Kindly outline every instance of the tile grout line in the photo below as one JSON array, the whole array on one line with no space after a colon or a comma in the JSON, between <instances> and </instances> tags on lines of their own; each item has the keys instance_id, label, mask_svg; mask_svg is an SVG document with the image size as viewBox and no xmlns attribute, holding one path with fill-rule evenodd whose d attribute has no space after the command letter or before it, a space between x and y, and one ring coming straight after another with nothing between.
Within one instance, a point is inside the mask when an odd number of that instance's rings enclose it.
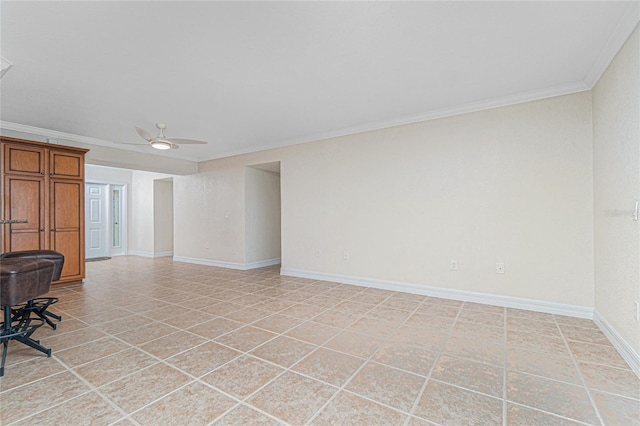
<instances>
[{"instance_id":1,"label":"tile grout line","mask_svg":"<svg viewBox=\"0 0 640 426\"><path fill-rule=\"evenodd\" d=\"M410 411L410 415L405 422L407 426L412 416L415 416L421 419L425 419L423 417L414 415L417 409L428 384L432 379L431 377L441 357L443 352L446 348L446 344L453 334L456 325L458 321L462 311L464 307L465 301L459 305L458 311L453 321L451 328L444 341L444 347L437 353L436 358L418 394Z\"/></svg>"},{"instance_id":2,"label":"tile grout line","mask_svg":"<svg viewBox=\"0 0 640 426\"><path fill-rule=\"evenodd\" d=\"M503 426L507 426L507 418L508 414L507 405L507 389L508 359L508 313L506 308L504 308L504 318L503 322L504 326L503 343L503 398L502 396L503 404Z\"/></svg>"},{"instance_id":3,"label":"tile grout line","mask_svg":"<svg viewBox=\"0 0 640 426\"><path fill-rule=\"evenodd\" d=\"M241 275L235 274L229 274L225 280L228 283L222 288L229 287L228 282L237 282L241 286L240 290L247 295L253 294L257 292L264 291L265 289L274 288L283 281L278 281L275 279L279 276L274 273L270 273L269 277L266 276L262 279L261 275L253 275L250 277L242 278ZM315 353L321 348L329 349L330 350L335 350L330 348L326 348L325 344L334 337L328 339L323 343L301 358L297 359L297 361L288 368L287 371L291 371L293 374L292 368L307 357ZM251 280L264 280L265 282L269 280L273 280L273 286L264 286L264 288L256 290L256 287L251 287L253 290L249 291ZM242 405L258 411L270 417L270 418L274 418L273 416L260 410L255 407L248 404L244 401L241 401L231 408L224 413L219 416L214 422L239 406ZM503 422L506 421L506 416L505 412L506 408L506 400L505 396L506 390L506 385L507 365L505 361L503 368L504 369L503 384ZM313 319L322 314L318 314L311 318L308 317L304 318L302 323L285 330L280 333L275 333L279 336L283 336L287 332L305 323L310 322L314 322ZM195 291L189 290L177 290L179 289L170 283L172 282L162 283L163 288L172 289L172 290L181 291L185 294L193 293ZM183 280L186 282L199 280L208 275L203 274L199 274L194 272L194 273L188 275L189 279ZM303 282L304 286L297 288L292 288L287 291L296 292L301 289L305 289L310 290L310 287L314 286L314 283L320 281L315 281L311 283ZM261 320L257 319L251 322L247 322L241 321L242 324L240 328L247 326L251 326L263 329L253 324ZM598 413L593 400L590 395L589 390L586 386L586 383L581 374L581 379L583 382L583 386L587 391L589 395L591 403L596 409L596 413ZM292 302L295 302L294 305L299 304L309 304L309 298L302 300L297 300L291 299ZM364 365L368 362L373 362L373 356L380 351L379 347L370 357L363 361ZM243 352L241 351L239 356L247 355L261 360L271 364L269 361L260 359L256 356L251 354L248 352ZM388 406L377 401L372 400L368 398L359 395L358 396L397 411L397 409ZM558 418L565 418L562 416L558 415L554 413L547 413L546 411L542 410L532 407L532 409L552 415ZM329 290L323 291L322 295L326 296L330 296L330 290L339 288L338 286L334 286L329 288ZM302 373L295 372L295 374L301 375L310 379L325 383L327 383L323 381L306 375ZM235 311L229 313L236 312L241 310L248 309L255 304L244 305L244 303L241 308ZM151 319L155 322L162 323L175 328L178 330L183 330L179 328L163 322L165 320L157 320ZM440 354L434 362L430 371L429 375L431 375L435 366L436 365L441 354ZM276 338L275 336L274 338L266 341L252 349L249 351L252 351L264 344L266 344ZM572 355L570 350L570 355L572 359L574 366L577 366L577 358ZM564 347L567 347L568 342L565 336L561 335L563 339ZM336 396L340 391L338 389L338 393L334 394L326 404L325 402L325 406L329 403L330 400L335 400ZM127 291L121 286L119 287L115 286L113 288L119 291ZM349 325L346 326L336 327L340 329L339 334L345 330ZM208 342L214 342L225 347L229 347L221 343L216 342L212 339L207 339ZM325 407L320 407L322 408L316 412L313 417L316 418L319 414ZM271 314L269 316L277 314L282 312L282 310L278 311L271 311ZM392 366L387 366L394 369L398 369L402 371L406 371L406 370ZM389 337L383 338L383 344L389 341ZM172 355L173 356L183 353L193 348L190 348L176 354ZM325 312L336 307L334 306L326 308ZM358 395L356 394L345 389L342 390L351 394ZM377 302L379 303L369 310L376 308L376 306L380 306L382 302ZM137 349L141 350L136 345L128 344ZM134 293L139 295L144 297L144 293ZM532 375L530 376L538 377L547 378L543 376ZM436 380L428 378L425 382L425 386L429 380ZM238 358L236 357L227 362L232 362ZM171 365L169 366L173 368L183 371L178 368ZM238 296L234 299L243 298L245 296ZM216 317L222 318L229 319L221 315ZM285 336L286 337L297 340L295 337ZM353 379L353 375L345 384L349 382ZM219 389L205 383L208 386L212 387L217 390ZM272 382L269 380L263 387ZM183 308L189 309L188 307L177 305ZM351 326L355 321L359 321L357 319L350 323ZM352 295L347 298L351 299L355 296ZM390 296L387 296L384 300L388 300ZM164 303L171 304L170 302L161 301ZM322 324L334 327L333 325L329 324ZM211 371L207 372L203 376L211 373ZM506 355L506 353L507 348L505 346L504 350ZM522 406L526 407L526 405L520 404L516 404ZM555 318L554 323L558 327ZM160 339L165 336L161 336L156 339ZM471 390L473 393L479 393L475 391ZM221 366L216 367L216 369L223 367ZM625 396L626 399L634 399L627 397ZM228 290L233 290L230 288L225 288ZM274 332L271 330L267 330L265 331ZM167 364L164 360L160 361ZM189 287L193 289L195 287L191 286ZM558 380L552 379L548 379L551 380L556 381ZM295 282L293 281L284 281L287 282ZM305 341L299 340L306 343L309 343ZM225 334L233 332L233 330ZM507 356L503 355L503 359ZM288 308L283 308L284 311ZM361 314L360 318L364 317ZM529 372L524 374L529 375ZM82 294L81 291L77 293ZM423 301L419 306L425 302ZM619 395L612 394L612 395L619 396ZM338 350L337 352L343 353ZM505 327L505 333L507 332ZM260 388L257 392L263 388ZM459 309L458 316L460 313ZM155 338L151 341L156 340ZM205 344L206 342L200 343ZM69 349L68 347L64 350ZM153 356L157 359L158 357ZM199 381L200 379L195 378ZM281 422L282 420L277 419ZM360 334L362 333L354 332ZM197 344L194 348L198 346ZM460 386L452 385L458 387ZM466 389L465 387L461 389ZM424 389L420 391L423 392ZM604 393L609 393L608 391ZM127 419L129 416L127 414ZM163 262L163 266L165 265ZM122 270L124 271L124 267ZM206 320L202 322L206 322ZM382 364L386 366L386 364ZM142 352L146 353L145 351ZM326 384L330 385L329 383ZM233 301L230 302L233 303ZM503 337L504 340L504 334ZM28 361L23 362L29 362Z\"/></svg>"},{"instance_id":4,"label":"tile grout line","mask_svg":"<svg viewBox=\"0 0 640 426\"><path fill-rule=\"evenodd\" d=\"M207 382L202 381L202 377L203 377L224 366L244 356L246 356L266 362L269 364L282 368L282 367L276 364L257 358L249 353L243 352L240 356L235 358L220 366L202 375L198 380L205 385L213 389L231 397L234 399L239 401L239 405L244 405L261 413L271 418L277 419L280 423L288 424L287 422L247 402L250 398L258 393L272 382L287 372L285 369L272 378L267 381L255 390L247 395L240 398L232 395L221 389ZM224 416L224 414L215 419L214 422L218 420Z\"/></svg>"},{"instance_id":5,"label":"tile grout line","mask_svg":"<svg viewBox=\"0 0 640 426\"><path fill-rule=\"evenodd\" d=\"M247 395L243 401L246 401L256 394L265 387L288 371L294 374L298 374L305 377L315 381L319 381L333 387L336 386L331 384L297 371L291 371L291 368L317 351L322 348L328 349L333 351L335 349L327 348L323 345L330 341L334 336L326 340L325 342L296 362L284 371L267 382L262 386L251 394ZM386 407L398 412L405 413L403 411L380 402L344 389L344 391L375 403ZM400 325L396 328L396 332L407 321L409 317L418 311L418 310L426 301L428 298L421 302L418 306L411 311L399 310L404 312L408 312L407 318L399 324ZM264 360L248 352L244 352L243 354L250 356L259 360L264 361L275 366L279 368L283 368L283 367L267 360ZM389 295L379 302L371 307L368 312L380 306L393 295ZM299 324L289 329L284 332L280 333L280 336L289 337L293 339L298 340L304 343L308 343L308 342L288 336L284 336L284 333L289 331L301 325L303 325ZM303 323L306 322L312 321L312 319L319 315L321 315L325 312L334 308L336 305L329 307L324 311L309 319L303 320ZM390 365L382 364L383 365L390 368L395 369L406 372L410 374L416 375L416 373L410 372ZM377 349L369 358L365 359L362 367L373 358L378 351ZM339 389L337 393L325 403L325 406L331 402L336 396L340 389ZM317 416L324 407L321 407L318 412L316 412L310 421ZM274 339L272 339L250 350L252 351ZM279 313L289 308L284 308L281 310L274 313ZM387 339L383 339L383 344L389 341L388 337ZM354 333L363 335L367 335L359 332L355 332ZM356 295L352 295L348 300L354 297ZM354 373L354 377L358 372L360 369ZM346 328L342 328L342 332L346 330ZM352 323L353 323L359 320L353 320ZM352 355L345 353L343 354L347 355L352 356ZM251 405L252 408L258 408L252 405ZM343 353L338 350L335 352ZM394 307L389 309L395 309ZM361 357L355 357L362 359ZM257 319L254 323L258 321ZM347 382L351 380L350 378ZM365 313L363 316L367 314Z\"/></svg>"},{"instance_id":6,"label":"tile grout line","mask_svg":"<svg viewBox=\"0 0 640 426\"><path fill-rule=\"evenodd\" d=\"M76 372L60 359L56 358L56 361L60 364L70 373L90 389L89 390L74 397L66 400L40 411L31 414L16 421L24 420L51 409L62 405L68 402L93 392L97 394L100 398L110 406L123 415L123 417L127 417L127 413L108 398L93 385ZM56 374L62 374L66 371L62 371ZM122 417L121 417L118 421L122 420ZM40 380L47 379L46 378Z\"/></svg>"},{"instance_id":7,"label":"tile grout line","mask_svg":"<svg viewBox=\"0 0 640 426\"><path fill-rule=\"evenodd\" d=\"M586 392L592 407L594 410L597 418L600 422L602 426L607 426L603 419L596 405L590 390L587 385L586 381L575 357L568 344L567 339L564 332L557 321L557 320L554 314L554 319L562 337L563 342L565 347L569 353L572 362L577 371L581 381L583 387Z\"/></svg>"},{"instance_id":8,"label":"tile grout line","mask_svg":"<svg viewBox=\"0 0 640 426\"><path fill-rule=\"evenodd\" d=\"M271 418L277 419L277 418L253 405L249 405L246 401L250 398L279 377L290 371L290 367L283 370L283 371L266 382L260 387L248 395L240 399L208 383L201 380L204 377L243 356L247 356L273 365L279 368L283 368L282 366L260 358L250 353L252 351L260 347L265 345L279 337L290 337L283 334L297 327L301 324L292 327L280 333L274 333L275 336L260 344L252 348L248 351L242 351L215 340L214 339L227 335L261 320L260 318L250 323L245 323L237 329L231 330L218 336L213 339L206 339L209 341L239 352L241 355L230 360L223 364L218 366L212 370L206 372L200 376L196 377L180 369L178 370L187 374L192 377L195 377L195 380L235 400L240 402L238 404L216 418L214 422L223 417L228 412L237 406L243 404L268 416ZM280 313L282 311L288 309L288 307L274 312L272 311L269 316ZM292 337L291 338L305 343L309 343ZM307 356L316 351L319 347L310 352ZM218 318L223 318L229 320L228 318L221 316ZM304 319L302 324L309 321ZM331 307L326 309L322 313L332 308ZM265 330L272 333L274 332L270 330ZM282 418L277 421L283 422ZM168 395L166 395L158 399L159 400ZM149 404L149 405L157 401L157 400ZM177 368L171 365L170 366L174 368ZM293 304L298 304L298 302ZM206 342L201 343L205 344Z\"/></svg>"},{"instance_id":9,"label":"tile grout line","mask_svg":"<svg viewBox=\"0 0 640 426\"><path fill-rule=\"evenodd\" d=\"M509 403L515 405L529 409L536 412L540 412L546 414L551 417L569 421L573 423L577 423L582 425L595 426L591 423L588 423L578 420L559 414L555 413L528 405L522 403L509 401Z\"/></svg>"},{"instance_id":10,"label":"tile grout line","mask_svg":"<svg viewBox=\"0 0 640 426\"><path fill-rule=\"evenodd\" d=\"M315 381L319 380L296 371L291 371L291 368L311 355L321 348L322 348L325 343L337 336L340 332L324 341L323 343L319 345L301 340L291 336L285 336L284 333L292 330L307 322L311 322L312 319L332 309L338 305L335 305L327 308L310 319L303 319L303 322L286 330L281 333L279 333L277 337L285 337L316 346L316 348L286 368L279 374L268 381L259 388L250 394L244 397L244 401L248 403L248 400L260 391L278 378L289 372L293 374L298 374ZM245 352L246 355L268 363L278 367L279 369L284 367L268 360L265 360L254 355L248 352ZM284 308L274 313L275 314L281 314L282 311L289 308ZM269 342L268 341L250 350L252 351ZM336 387L334 385L328 384L332 387ZM319 381L323 384L327 382ZM374 307L369 309L368 313ZM340 327L332 327L337 329ZM343 332L345 328L341 328ZM252 407L258 408L252 405L250 406ZM295 304L302 303L299 302ZM253 322L260 321L257 320ZM275 338L270 340L275 340ZM346 300L352 299L350 298Z\"/></svg>"},{"instance_id":11,"label":"tile grout line","mask_svg":"<svg viewBox=\"0 0 640 426\"><path fill-rule=\"evenodd\" d=\"M372 353L349 378L345 381L331 397L323 404L319 408L305 423L305 425L308 425L316 419L324 409L330 405L345 388L358 373L366 366L380 349L380 347L372 352ZM390 295L374 306L378 307L380 303L381 303L389 299ZM395 329L398 330L401 326L406 320L406 319ZM381 347L385 343L387 339L385 338L382 343ZM370 312L373 308L366 312ZM323 345L327 343L328 342L324 342ZM343 331L347 331L344 328ZM423 301L419 306L422 305ZM413 312L411 313L415 312L415 308Z\"/></svg>"},{"instance_id":12,"label":"tile grout line","mask_svg":"<svg viewBox=\"0 0 640 426\"><path fill-rule=\"evenodd\" d=\"M229 409L225 411L214 419L213 421L216 421L229 411L230 411L236 407L241 403L237 398L218 389L210 386L206 383L204 383L197 379L192 379L168 393L163 395L132 411L126 416L132 417L133 421L133 415L140 412L158 402L176 393L190 385L195 383L203 385L209 387L218 392L222 393L225 397L229 397L234 401L234 405Z\"/></svg>"},{"instance_id":13,"label":"tile grout line","mask_svg":"<svg viewBox=\"0 0 640 426\"><path fill-rule=\"evenodd\" d=\"M296 371L290 369L299 363L324 346L323 345L341 333L341 332L347 330L343 328L342 331L324 341L321 345L317 345L313 344L316 348L291 365L275 376L253 392L243 398L243 402L249 404L248 400L257 394L269 385L288 372L293 374L297 374L309 379L325 384L325 382ZM313 420L325 407L341 390L339 387L338 390L317 410L307 422L307 423ZM265 360L254 355L246 351L244 354L276 366L283 369L283 367L268 360ZM286 331L287 332L305 323L312 320L308 319ZM321 312L313 318L326 312L334 307L330 307ZM274 338L250 350L252 351L267 343L275 338ZM291 337L290 338L306 343L310 343L305 341ZM372 305L373 307L367 311L367 313L379 305ZM279 334L276 338L282 336L285 337L284 332ZM284 307L283 309L275 313L279 313L283 310L289 309ZM330 384L326 384L332 387L337 388L335 385ZM383 301L387 300L391 296L387 296ZM254 408L258 408L251 404L250 407ZM355 375L361 369L359 369L353 374ZM368 362L365 359L363 366ZM285 420L278 419L283 422ZM285 424L289 424L286 421Z\"/></svg>"},{"instance_id":14,"label":"tile grout line","mask_svg":"<svg viewBox=\"0 0 640 426\"><path fill-rule=\"evenodd\" d=\"M143 368L134 371L97 387L88 382L72 369L58 359L61 364L76 376L82 379L85 384L89 384L90 387L104 399L108 401L110 405L117 407L118 411L124 412L126 417L137 425L138 424L134 419L129 416L139 411L146 406L150 405L184 387L199 380L192 375L170 364L169 364L159 357L146 351L131 343L125 341L114 335L110 335L130 347L129 349L135 349L155 359L157 362ZM159 364L163 364L168 367L178 371L181 373L191 377L192 379L185 384L142 407L131 412L132 413L127 413L102 393L99 389L110 384L131 376ZM201 343L205 344L206 342Z\"/></svg>"},{"instance_id":15,"label":"tile grout line","mask_svg":"<svg viewBox=\"0 0 640 426\"><path fill-rule=\"evenodd\" d=\"M556 322L555 316L552 316L553 322L549 321L550 324L553 324L556 329L560 334L560 337L547 337L556 340L562 340L564 346L569 352L569 357L547 354L543 352L539 352L533 349L520 347L515 347L518 349L534 353L541 356L545 355L556 358L569 359L579 372L582 381L582 378L580 370L577 366L572 353L568 345L568 339L562 334L560 324ZM581 387L587 389L587 387L584 382L580 384L542 375L525 371L515 370L514 371L523 376L530 376L542 379L548 381L560 383L574 387ZM519 402L509 401L507 397L506 402L525 407L530 409L548 414L555 417L561 417L576 422L584 423L582 421L570 418L566 416L523 403ZM613 393L605 392L617 397L623 397L625 396ZM544 335L534 332L526 331L523 333L531 333L540 335ZM585 344L589 342L581 342Z\"/></svg>"},{"instance_id":16,"label":"tile grout line","mask_svg":"<svg viewBox=\"0 0 640 426\"><path fill-rule=\"evenodd\" d=\"M324 409L330 405L333 400L342 392L347 392L362 398L384 406L405 414L407 414L407 422L411 417L411 412L406 412L390 406L380 401L374 400L368 397L347 389L345 388L353 379L356 376L371 362L375 362L373 359L380 349L386 345L390 340L415 313L425 304L429 297L425 297L414 309L410 311L406 318L398 324L394 331L387 336L381 339L382 341L381 345L374 351L372 353L352 375L348 378L334 395L308 420L307 424L313 421ZM383 303L390 299L393 295L389 295L375 306L379 306ZM410 371L410 374L416 375L416 374ZM427 377L424 384L428 381ZM418 398L420 393L421 392L415 397ZM434 361L434 366L436 361ZM395 367L387 366L393 368ZM405 370L397 369L403 371ZM417 375L423 377L425 376Z\"/></svg>"},{"instance_id":17,"label":"tile grout line","mask_svg":"<svg viewBox=\"0 0 640 426\"><path fill-rule=\"evenodd\" d=\"M284 422L280 419L253 406L248 405L241 401L235 405L222 413L211 421L212 422L207 423L207 426L212 426L216 423L222 419L227 415L235 410L239 407L245 407L253 411L256 411L265 416L273 420L282 425L289 426L289 424ZM215 388L213 389L217 391L219 389Z\"/></svg>"}]
</instances>

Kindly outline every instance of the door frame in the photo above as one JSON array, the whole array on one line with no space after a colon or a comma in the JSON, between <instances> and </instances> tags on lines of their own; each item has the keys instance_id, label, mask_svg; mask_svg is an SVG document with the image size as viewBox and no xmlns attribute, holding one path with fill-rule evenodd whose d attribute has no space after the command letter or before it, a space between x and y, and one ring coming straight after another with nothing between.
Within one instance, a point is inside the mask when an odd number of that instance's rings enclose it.
<instances>
[{"instance_id":1,"label":"door frame","mask_svg":"<svg viewBox=\"0 0 640 426\"><path fill-rule=\"evenodd\" d=\"M106 185L108 194L107 201L108 239L109 257L127 255L128 230L127 205L127 193L128 185L125 183L117 183L93 179L85 181L85 185L94 184ZM112 197L114 188L120 190L119 202L120 206L119 212L120 216L119 226L120 232L119 240L121 244L117 247L113 245L113 213Z\"/></svg>"}]
</instances>

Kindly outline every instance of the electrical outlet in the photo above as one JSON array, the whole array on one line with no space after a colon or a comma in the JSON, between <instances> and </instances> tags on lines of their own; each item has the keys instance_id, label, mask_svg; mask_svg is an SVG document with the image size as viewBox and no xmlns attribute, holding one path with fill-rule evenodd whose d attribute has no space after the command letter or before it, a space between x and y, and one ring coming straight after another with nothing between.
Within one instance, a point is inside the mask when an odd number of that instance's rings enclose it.
<instances>
[{"instance_id":1,"label":"electrical outlet","mask_svg":"<svg viewBox=\"0 0 640 426\"><path fill-rule=\"evenodd\" d=\"M638 322L640 322L640 301L634 301L635 309L635 320Z\"/></svg>"},{"instance_id":2,"label":"electrical outlet","mask_svg":"<svg viewBox=\"0 0 640 426\"><path fill-rule=\"evenodd\" d=\"M349 252L350 251L345 250L343 253L343 260L349 260L350 255Z\"/></svg>"},{"instance_id":3,"label":"electrical outlet","mask_svg":"<svg viewBox=\"0 0 640 426\"><path fill-rule=\"evenodd\" d=\"M321 257L321 249L317 249L315 253L315 257Z\"/></svg>"},{"instance_id":4,"label":"electrical outlet","mask_svg":"<svg viewBox=\"0 0 640 426\"><path fill-rule=\"evenodd\" d=\"M458 269L458 265L457 260L453 259L451 259L450 264L450 269L453 271L457 271Z\"/></svg>"},{"instance_id":5,"label":"electrical outlet","mask_svg":"<svg viewBox=\"0 0 640 426\"><path fill-rule=\"evenodd\" d=\"M497 262L496 265L496 273L499 274L504 274L505 272L505 266L503 262Z\"/></svg>"}]
</instances>

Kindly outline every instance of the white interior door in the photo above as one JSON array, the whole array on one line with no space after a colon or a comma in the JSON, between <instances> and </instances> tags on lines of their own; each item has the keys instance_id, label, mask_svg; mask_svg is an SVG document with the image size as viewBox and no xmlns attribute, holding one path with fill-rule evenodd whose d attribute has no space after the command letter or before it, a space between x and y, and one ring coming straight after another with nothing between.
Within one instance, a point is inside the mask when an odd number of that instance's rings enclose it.
<instances>
[{"instance_id":1,"label":"white interior door","mask_svg":"<svg viewBox=\"0 0 640 426\"><path fill-rule=\"evenodd\" d=\"M85 236L86 241L85 244L86 258L106 257L110 256L110 249L109 230L110 226L109 217L109 185L105 184L100 184L86 183L85 188Z\"/></svg>"}]
</instances>

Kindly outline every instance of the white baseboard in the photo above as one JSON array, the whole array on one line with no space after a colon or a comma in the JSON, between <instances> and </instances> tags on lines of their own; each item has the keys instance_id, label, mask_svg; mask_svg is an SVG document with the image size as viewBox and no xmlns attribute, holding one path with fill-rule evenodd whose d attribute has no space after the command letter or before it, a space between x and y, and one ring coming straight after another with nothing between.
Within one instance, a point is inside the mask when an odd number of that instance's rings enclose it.
<instances>
[{"instance_id":1,"label":"white baseboard","mask_svg":"<svg viewBox=\"0 0 640 426\"><path fill-rule=\"evenodd\" d=\"M131 255L144 257L153 258L154 253L152 252L141 251L135 250L128 250L127 255Z\"/></svg>"},{"instance_id":2,"label":"white baseboard","mask_svg":"<svg viewBox=\"0 0 640 426\"><path fill-rule=\"evenodd\" d=\"M150 252L134 250L129 250L126 255L132 255L151 258L166 257L174 256L173 255L173 251L159 252Z\"/></svg>"},{"instance_id":3,"label":"white baseboard","mask_svg":"<svg viewBox=\"0 0 640 426\"><path fill-rule=\"evenodd\" d=\"M167 251L163 252L155 252L153 257L155 258L162 257L172 257L173 255L173 251Z\"/></svg>"},{"instance_id":4,"label":"white baseboard","mask_svg":"<svg viewBox=\"0 0 640 426\"><path fill-rule=\"evenodd\" d=\"M546 313L591 319L593 318L593 308L552 302L481 293L399 282L358 277L324 273L286 268L281 268L281 275L336 282L353 285L369 287L449 299L493 305L512 308L542 312Z\"/></svg>"},{"instance_id":5,"label":"white baseboard","mask_svg":"<svg viewBox=\"0 0 640 426\"><path fill-rule=\"evenodd\" d=\"M186 257L182 256L173 256L174 261L196 264L240 270L247 270L280 264L281 259L280 258L248 263L240 263L197 258Z\"/></svg>"},{"instance_id":6,"label":"white baseboard","mask_svg":"<svg viewBox=\"0 0 640 426\"><path fill-rule=\"evenodd\" d=\"M612 326L600 315L598 311L594 311L594 321L596 324L609 340L628 364L638 377L640 377L640 356Z\"/></svg>"},{"instance_id":7,"label":"white baseboard","mask_svg":"<svg viewBox=\"0 0 640 426\"><path fill-rule=\"evenodd\" d=\"M443 298L507 307L581 318L592 319L636 374L640 377L640 356L610 324L593 308L529 299L487 294L406 283L325 273L301 270L282 268L281 275L310 279L337 282L345 284L355 285Z\"/></svg>"},{"instance_id":8,"label":"white baseboard","mask_svg":"<svg viewBox=\"0 0 640 426\"><path fill-rule=\"evenodd\" d=\"M275 258L273 259L269 259L260 261L252 262L245 264L246 270L261 268L271 266L278 265L282 262L280 258Z\"/></svg>"}]
</instances>

